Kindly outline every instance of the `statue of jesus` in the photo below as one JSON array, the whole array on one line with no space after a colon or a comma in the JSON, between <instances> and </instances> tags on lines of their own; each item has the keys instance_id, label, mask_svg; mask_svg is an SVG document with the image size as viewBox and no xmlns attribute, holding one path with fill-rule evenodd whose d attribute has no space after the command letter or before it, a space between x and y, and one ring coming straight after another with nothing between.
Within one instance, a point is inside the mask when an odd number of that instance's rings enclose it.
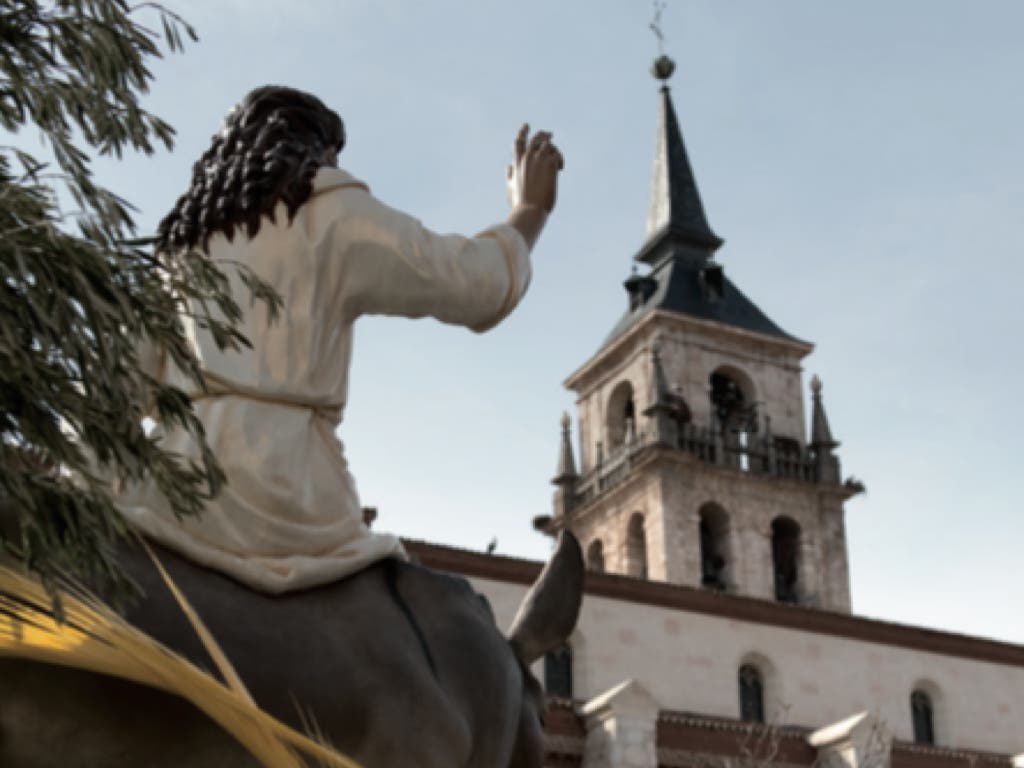
<instances>
[{"instance_id":1,"label":"statue of jesus","mask_svg":"<svg viewBox=\"0 0 1024 768\"><path fill-rule=\"evenodd\" d=\"M411 217L373 198L367 185L336 166L346 139L341 118L315 97L288 87L259 87L231 112L210 146L194 166L191 184L159 226L158 248L170 252L196 248L224 266L237 296L246 290L229 264L243 262L284 299L280 319L271 325L265 304L243 302L242 330L252 347L222 351L207 330L182 317L208 387L202 392L157 349L148 354L152 374L189 392L209 443L227 476L226 486L198 517L178 518L153 482L125 489L118 506L135 529L199 563L228 575L257 590L277 594L331 582L386 557L406 557L397 537L368 529L337 432L346 403L354 321L366 314L431 317L482 332L503 320L520 301L530 280L529 254L555 204L557 176L564 162L549 133L520 128L507 178L511 211L505 221L471 237L436 234ZM159 425L163 447L195 459L200 449L184 430Z\"/></svg>"}]
</instances>

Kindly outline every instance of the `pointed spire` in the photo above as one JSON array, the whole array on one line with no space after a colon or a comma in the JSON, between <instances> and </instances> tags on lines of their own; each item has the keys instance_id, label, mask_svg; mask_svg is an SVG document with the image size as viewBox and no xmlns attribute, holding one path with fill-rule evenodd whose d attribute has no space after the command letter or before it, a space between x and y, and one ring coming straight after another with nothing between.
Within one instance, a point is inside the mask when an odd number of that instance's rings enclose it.
<instances>
[{"instance_id":1,"label":"pointed spire","mask_svg":"<svg viewBox=\"0 0 1024 768\"><path fill-rule=\"evenodd\" d=\"M644 411L645 415L657 408L670 408L672 404L671 394L668 387L661 360L660 351L660 340L656 340L651 349L652 373L651 379L650 406Z\"/></svg>"},{"instance_id":2,"label":"pointed spire","mask_svg":"<svg viewBox=\"0 0 1024 768\"><path fill-rule=\"evenodd\" d=\"M675 448L678 443L678 433L679 411L678 403L669 390L663 368L659 348L660 341L656 339L651 346L651 356L650 403L642 413L652 419L655 440Z\"/></svg>"},{"instance_id":3,"label":"pointed spire","mask_svg":"<svg viewBox=\"0 0 1024 768\"><path fill-rule=\"evenodd\" d=\"M839 458L833 455L833 451L839 444L832 436L825 412L821 396L822 384L820 378L816 375L811 378L810 386L812 393L812 414L811 437L809 445L813 459L818 481L827 484L839 484L841 476Z\"/></svg>"},{"instance_id":4,"label":"pointed spire","mask_svg":"<svg viewBox=\"0 0 1024 768\"><path fill-rule=\"evenodd\" d=\"M570 435L571 421L568 412L563 412L561 423L562 430L560 451L557 472L555 477L551 482L557 485L571 484L578 478Z\"/></svg>"},{"instance_id":5,"label":"pointed spire","mask_svg":"<svg viewBox=\"0 0 1024 768\"><path fill-rule=\"evenodd\" d=\"M571 420L567 412L563 412L561 422L562 432L558 466L556 475L551 482L558 487L553 496L553 506L554 518L565 518L573 509L575 502L575 487L579 477L576 470L570 435ZM539 517L535 522L536 528L539 520L542 529L546 524Z\"/></svg>"},{"instance_id":6,"label":"pointed spire","mask_svg":"<svg viewBox=\"0 0 1024 768\"><path fill-rule=\"evenodd\" d=\"M814 448L823 448L830 452L840 444L833 439L825 412L821 395L822 383L818 375L813 375L810 384L812 395L812 418L810 446Z\"/></svg>"},{"instance_id":7,"label":"pointed spire","mask_svg":"<svg viewBox=\"0 0 1024 768\"><path fill-rule=\"evenodd\" d=\"M667 83L674 69L674 64L670 58L663 55L656 60L652 71L655 77L663 81L659 114L646 243L638 258L651 263L656 257L653 248L668 236L711 254L724 242L710 228L687 154Z\"/></svg>"}]
</instances>

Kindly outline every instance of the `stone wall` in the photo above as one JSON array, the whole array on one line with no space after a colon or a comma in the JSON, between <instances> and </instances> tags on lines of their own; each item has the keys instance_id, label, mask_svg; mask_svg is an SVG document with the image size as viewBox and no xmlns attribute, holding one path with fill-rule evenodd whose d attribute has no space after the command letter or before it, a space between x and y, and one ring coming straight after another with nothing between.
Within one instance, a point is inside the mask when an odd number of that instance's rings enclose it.
<instances>
[{"instance_id":1,"label":"stone wall","mask_svg":"<svg viewBox=\"0 0 1024 768\"><path fill-rule=\"evenodd\" d=\"M800 603L840 611L850 610L849 580L841 492L812 483L783 480L705 464L686 453L661 450L630 466L629 478L572 514L570 526L586 549L594 539L602 539L607 572L627 574L626 535L631 516L643 514L649 578L692 586L702 585L700 511L708 502L716 504L728 517L726 580L729 592L768 599L775 599L771 528L773 519L783 515L795 521L801 528L798 590Z\"/></svg>"},{"instance_id":2,"label":"stone wall","mask_svg":"<svg viewBox=\"0 0 1024 768\"><path fill-rule=\"evenodd\" d=\"M657 344L669 390L680 392L690 407L694 424L711 425L710 374L721 369L741 383L749 401L757 404L760 425L770 416L772 434L807 444L800 362L809 345L775 340L719 324L685 317L655 314L569 380L578 393L578 425L583 483L594 477L595 468L629 475L610 489L593 493L569 516L568 524L586 548L600 538L607 572L634 573L625 543L630 519L636 514L643 515L648 578L699 587L703 578L698 513L706 503L715 503L728 518L725 579L728 592L771 599L775 598L775 574L771 542L771 522L781 515L794 520L801 529L797 590L800 603L844 612L850 609L849 581L843 510L844 490L807 480L790 480L699 460L686 452L659 451L657 460L642 459L631 442L649 440L653 424L642 412L651 404L652 345ZM619 410L626 390L631 390L635 409L634 432L623 432Z\"/></svg>"},{"instance_id":3,"label":"stone wall","mask_svg":"<svg viewBox=\"0 0 1024 768\"><path fill-rule=\"evenodd\" d=\"M635 346L618 358L596 383L580 394L577 404L577 410L581 473L585 474L594 468L601 457L606 457L617 448L607 431L608 405L616 388L627 381L632 387L637 416L636 429L642 429L646 421L641 412L649 405L650 375L650 363L648 349L649 337L645 335L638 338Z\"/></svg>"},{"instance_id":4,"label":"stone wall","mask_svg":"<svg viewBox=\"0 0 1024 768\"><path fill-rule=\"evenodd\" d=\"M649 578L670 581L664 548L658 544L664 539L662 516L658 513L661 508L659 478L647 473L635 473L632 477L607 494L585 515L575 518L572 526L586 553L594 540L601 540L604 555L606 572L625 574L629 572L627 561L627 537L629 521L634 514L643 515L646 546L647 574Z\"/></svg>"},{"instance_id":5,"label":"stone wall","mask_svg":"<svg viewBox=\"0 0 1024 768\"><path fill-rule=\"evenodd\" d=\"M806 425L800 361L810 348L791 345L727 326L680 316L659 315L630 334L627 344L615 349L578 379L569 379L577 393L581 470L584 474L595 466L599 453L607 456L616 446L607 429L608 405L616 388L626 381L632 385L637 409L637 430L646 428L646 419L641 414L650 403L651 381L650 345L658 343L668 388L681 393L691 410L694 423L703 426L711 425L710 374L724 367L749 383L746 394L757 406L761 424L770 416L773 434L794 439L802 446L806 444Z\"/></svg>"},{"instance_id":6,"label":"stone wall","mask_svg":"<svg viewBox=\"0 0 1024 768\"><path fill-rule=\"evenodd\" d=\"M740 664L754 662L765 672L767 720L817 729L865 710L878 714L899 742L913 742L909 699L913 688L924 686L938 694L935 701L937 746L1012 754L1024 752L1024 738L1018 725L1024 720L1024 664L1005 664L899 646L589 595L585 599L578 626L572 638L574 697L585 702L632 678L664 709L736 719L739 715L737 674ZM526 587L492 579L473 578L474 586L489 598L501 626L508 626ZM803 611L779 606L776 611ZM541 677L541 663L534 670Z\"/></svg>"},{"instance_id":7,"label":"stone wall","mask_svg":"<svg viewBox=\"0 0 1024 768\"><path fill-rule=\"evenodd\" d=\"M683 319L667 323L660 333L663 366L670 387L678 386L691 409L695 423L705 425L711 422L711 408L708 390L711 374L722 367L750 382L752 391L744 393L757 404L762 426L765 416L770 417L774 434L795 439L803 446L806 441L806 432L800 361L804 353L767 341L729 327Z\"/></svg>"}]
</instances>

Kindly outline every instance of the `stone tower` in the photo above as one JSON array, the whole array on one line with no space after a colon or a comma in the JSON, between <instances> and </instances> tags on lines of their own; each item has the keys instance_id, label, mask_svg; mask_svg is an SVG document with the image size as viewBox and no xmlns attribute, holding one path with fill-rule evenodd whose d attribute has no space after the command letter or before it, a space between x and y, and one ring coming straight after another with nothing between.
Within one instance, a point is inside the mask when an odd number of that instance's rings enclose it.
<instances>
[{"instance_id":1,"label":"stone tower","mask_svg":"<svg viewBox=\"0 0 1024 768\"><path fill-rule=\"evenodd\" d=\"M806 429L800 363L814 347L780 329L727 278L713 256L724 242L710 229L666 83L675 66L664 56L655 62L654 73L662 82L647 237L635 258L634 272L625 282L626 310L596 353L564 382L577 395L580 466L577 473L568 416L564 416L553 516L539 519L537 526L551 533L566 527L578 536L592 569L847 612L850 604L843 503L859 489L852 483L843 484L818 380L812 379L811 430Z\"/></svg>"}]
</instances>

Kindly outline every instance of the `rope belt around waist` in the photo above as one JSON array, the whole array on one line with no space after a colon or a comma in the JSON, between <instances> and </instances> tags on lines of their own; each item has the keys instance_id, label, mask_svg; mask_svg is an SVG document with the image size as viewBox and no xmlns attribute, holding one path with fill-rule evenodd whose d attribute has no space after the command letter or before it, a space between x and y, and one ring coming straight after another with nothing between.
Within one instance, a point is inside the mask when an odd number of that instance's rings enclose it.
<instances>
[{"instance_id":1,"label":"rope belt around waist","mask_svg":"<svg viewBox=\"0 0 1024 768\"><path fill-rule=\"evenodd\" d=\"M205 391L190 393L191 401L196 402L221 397L234 397L279 406L309 410L316 416L336 424L340 421L343 404L325 404L306 402L300 399L292 399L273 395L245 388L239 388L215 374L204 371L203 376L208 388Z\"/></svg>"}]
</instances>

